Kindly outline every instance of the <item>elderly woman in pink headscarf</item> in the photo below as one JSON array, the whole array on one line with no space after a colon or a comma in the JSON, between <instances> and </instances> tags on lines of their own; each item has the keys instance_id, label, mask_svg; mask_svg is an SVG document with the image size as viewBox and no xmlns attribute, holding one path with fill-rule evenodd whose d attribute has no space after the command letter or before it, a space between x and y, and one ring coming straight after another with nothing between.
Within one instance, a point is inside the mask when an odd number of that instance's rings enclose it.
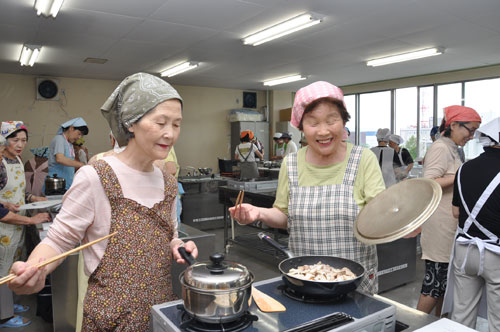
<instances>
[{"instance_id":1,"label":"elderly woman in pink headscarf","mask_svg":"<svg viewBox=\"0 0 500 332\"><path fill-rule=\"evenodd\" d=\"M374 154L369 150L344 141L345 124L350 118L345 105L342 91L337 87L329 83L320 81L309 85L299 90L296 94L292 112L291 123L301 131L308 142L307 146L294 153L287 155L282 162L275 202L272 208L263 208L244 203L239 207L230 209L231 216L241 223L246 224L259 220L274 228L289 228L289 248L294 255L320 255L337 256L356 261L365 267L366 272L359 288L372 293L378 292L376 248L359 242L354 236L353 225L359 210L385 188L381 171Z\"/></svg>"},{"instance_id":2,"label":"elderly woman in pink headscarf","mask_svg":"<svg viewBox=\"0 0 500 332\"><path fill-rule=\"evenodd\" d=\"M481 122L481 118L475 110L469 107L455 105L444 108L444 117L439 130L441 134L440 138L436 140L426 152L423 173L424 177L432 179L439 183L444 192L437 211L423 224L421 237L422 257L425 261L425 274L418 303L416 308L429 314L436 307L435 315L440 317L442 304L447 283L448 266L458 221L452 214L453 183L455 178L455 174L462 163L458 150L458 146L463 146L473 137Z\"/></svg>"}]
</instances>

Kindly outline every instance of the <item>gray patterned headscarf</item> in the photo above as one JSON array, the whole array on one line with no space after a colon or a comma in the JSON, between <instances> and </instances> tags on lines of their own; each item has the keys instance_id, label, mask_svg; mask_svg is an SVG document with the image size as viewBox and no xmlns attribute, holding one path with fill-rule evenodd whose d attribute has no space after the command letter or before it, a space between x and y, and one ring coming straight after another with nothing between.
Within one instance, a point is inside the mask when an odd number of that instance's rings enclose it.
<instances>
[{"instance_id":1,"label":"gray patterned headscarf","mask_svg":"<svg viewBox=\"0 0 500 332\"><path fill-rule=\"evenodd\" d=\"M147 73L136 73L125 78L108 98L101 108L101 112L108 122L115 138L120 146L126 146L130 137L132 137L127 129L142 118L145 114L152 110L158 105L170 99L177 99L182 103L182 99L176 90L169 84L162 79Z\"/></svg>"}]
</instances>

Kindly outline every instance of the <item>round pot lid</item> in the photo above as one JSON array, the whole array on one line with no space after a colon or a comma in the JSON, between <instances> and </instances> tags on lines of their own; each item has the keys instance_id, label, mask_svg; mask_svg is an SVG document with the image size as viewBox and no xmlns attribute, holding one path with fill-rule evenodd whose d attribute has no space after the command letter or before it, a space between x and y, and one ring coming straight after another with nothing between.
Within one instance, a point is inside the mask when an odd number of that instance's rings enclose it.
<instances>
[{"instance_id":1,"label":"round pot lid","mask_svg":"<svg viewBox=\"0 0 500 332\"><path fill-rule=\"evenodd\" d=\"M187 268L183 277L186 284L198 289L209 290L229 290L247 285L253 281L253 276L246 267L240 264L232 262L224 261L224 255L218 253L210 256L211 262L198 262Z\"/></svg>"},{"instance_id":2,"label":"round pot lid","mask_svg":"<svg viewBox=\"0 0 500 332\"><path fill-rule=\"evenodd\" d=\"M365 205L365 206L360 212L354 224L354 232L357 239L366 244L378 244L390 242L401 238L409 234L414 231L424 223L434 212L437 208L442 196L442 190L440 185L434 180L425 178L417 178L402 181L386 189Z\"/></svg>"}]
</instances>

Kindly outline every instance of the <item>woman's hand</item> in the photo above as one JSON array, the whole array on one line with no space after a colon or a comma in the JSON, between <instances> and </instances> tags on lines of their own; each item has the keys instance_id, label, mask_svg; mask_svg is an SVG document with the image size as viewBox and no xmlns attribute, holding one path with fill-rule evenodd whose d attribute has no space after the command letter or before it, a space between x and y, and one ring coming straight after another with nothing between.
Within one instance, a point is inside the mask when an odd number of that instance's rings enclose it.
<instances>
[{"instance_id":1,"label":"woman's hand","mask_svg":"<svg viewBox=\"0 0 500 332\"><path fill-rule=\"evenodd\" d=\"M198 250L196 245L193 241L189 241L185 243L181 240L177 238L171 242L171 248L173 257L176 262L180 264L187 264L187 263L182 257L178 251L179 247L183 246L186 250L189 253L195 258L199 257L198 256Z\"/></svg>"},{"instance_id":2,"label":"woman's hand","mask_svg":"<svg viewBox=\"0 0 500 332\"><path fill-rule=\"evenodd\" d=\"M407 235L402 238L406 239L413 238L417 236L417 235L421 233L422 229L423 228L419 227L417 229Z\"/></svg>"},{"instance_id":3,"label":"woman's hand","mask_svg":"<svg viewBox=\"0 0 500 332\"><path fill-rule=\"evenodd\" d=\"M47 201L47 198L45 197L38 196L32 195L31 198L31 202L34 202Z\"/></svg>"},{"instance_id":4,"label":"woman's hand","mask_svg":"<svg viewBox=\"0 0 500 332\"><path fill-rule=\"evenodd\" d=\"M14 263L11 269L11 273L18 275L16 278L9 282L8 287L14 292L19 295L33 294L38 292L43 289L45 285L45 281L47 274L46 267L38 268L35 266L31 266L25 262L18 261Z\"/></svg>"},{"instance_id":5,"label":"woman's hand","mask_svg":"<svg viewBox=\"0 0 500 332\"><path fill-rule=\"evenodd\" d=\"M241 224L248 224L253 222L259 219L260 215L260 208L254 206L250 204L245 203L243 204L229 208L229 210L231 217Z\"/></svg>"},{"instance_id":6,"label":"woman's hand","mask_svg":"<svg viewBox=\"0 0 500 332\"><path fill-rule=\"evenodd\" d=\"M50 217L49 213L39 213L34 216L30 218L30 224L38 224L44 222L51 221L51 217Z\"/></svg>"},{"instance_id":7,"label":"woman's hand","mask_svg":"<svg viewBox=\"0 0 500 332\"><path fill-rule=\"evenodd\" d=\"M20 205L6 202L2 202L2 203L6 209L7 208L10 211L15 213L20 211L19 210Z\"/></svg>"}]
</instances>

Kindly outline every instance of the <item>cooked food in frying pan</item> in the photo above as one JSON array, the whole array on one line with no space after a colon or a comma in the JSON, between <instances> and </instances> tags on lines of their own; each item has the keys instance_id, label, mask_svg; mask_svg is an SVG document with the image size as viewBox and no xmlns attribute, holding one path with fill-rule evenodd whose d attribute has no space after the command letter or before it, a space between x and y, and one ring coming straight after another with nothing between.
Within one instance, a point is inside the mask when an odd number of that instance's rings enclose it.
<instances>
[{"instance_id":1,"label":"cooked food in frying pan","mask_svg":"<svg viewBox=\"0 0 500 332\"><path fill-rule=\"evenodd\" d=\"M290 269L288 275L299 279L315 281L325 281L330 282L351 280L357 277L349 268L345 267L341 269L336 269L331 266L327 264L322 264L321 261L313 265L305 265Z\"/></svg>"}]
</instances>

